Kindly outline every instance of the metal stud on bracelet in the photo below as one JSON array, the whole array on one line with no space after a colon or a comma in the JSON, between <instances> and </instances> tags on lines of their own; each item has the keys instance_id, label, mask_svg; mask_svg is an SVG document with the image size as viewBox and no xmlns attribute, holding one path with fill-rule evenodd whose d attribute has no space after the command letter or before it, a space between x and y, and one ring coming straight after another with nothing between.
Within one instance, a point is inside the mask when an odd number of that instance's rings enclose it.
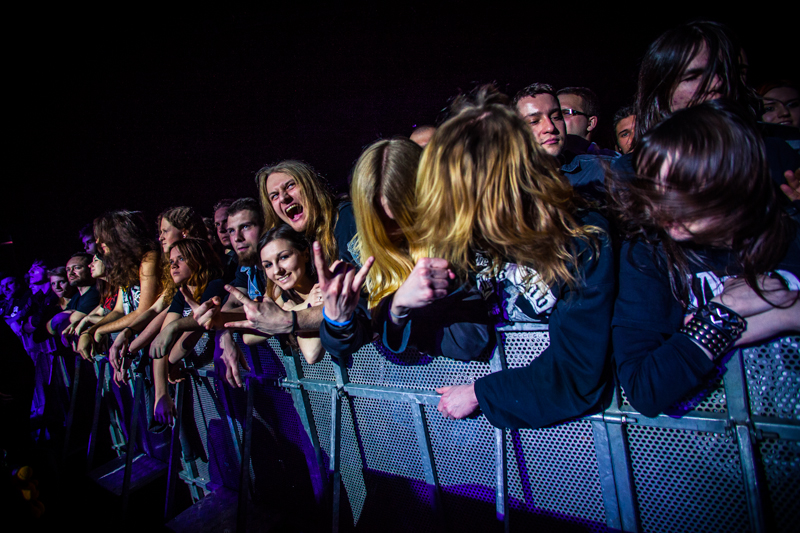
<instances>
[{"instance_id":1,"label":"metal stud on bracelet","mask_svg":"<svg viewBox=\"0 0 800 533\"><path fill-rule=\"evenodd\" d=\"M746 321L738 314L726 306L710 302L708 305L698 310L690 321L681 328L678 332L690 337L710 352L715 359L726 353L746 329Z\"/></svg>"}]
</instances>

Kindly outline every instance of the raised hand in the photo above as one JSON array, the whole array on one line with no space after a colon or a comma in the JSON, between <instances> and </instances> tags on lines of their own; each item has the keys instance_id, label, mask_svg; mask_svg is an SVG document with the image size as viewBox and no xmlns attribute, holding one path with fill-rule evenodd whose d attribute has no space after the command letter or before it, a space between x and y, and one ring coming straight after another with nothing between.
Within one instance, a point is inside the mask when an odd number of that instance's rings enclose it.
<instances>
[{"instance_id":1,"label":"raised hand","mask_svg":"<svg viewBox=\"0 0 800 533\"><path fill-rule=\"evenodd\" d=\"M394 295L391 310L393 323L396 316L406 315L410 309L425 307L434 301L446 297L450 291L451 283L455 278L455 274L450 269L447 261L439 258L420 258L411 273Z\"/></svg>"},{"instance_id":2,"label":"raised hand","mask_svg":"<svg viewBox=\"0 0 800 533\"><path fill-rule=\"evenodd\" d=\"M329 268L322 253L319 242L313 244L314 259L319 281L319 285L322 295L325 315L330 319L337 322L346 322L351 318L358 304L361 290L368 273L374 262L374 257L369 257L360 270L356 271L355 267L345 262L337 261Z\"/></svg>"},{"instance_id":3,"label":"raised hand","mask_svg":"<svg viewBox=\"0 0 800 533\"><path fill-rule=\"evenodd\" d=\"M781 184L780 188L789 199L793 201L797 201L800 200L800 169L793 171L786 171L784 175L788 184Z\"/></svg>"},{"instance_id":4,"label":"raised hand","mask_svg":"<svg viewBox=\"0 0 800 533\"><path fill-rule=\"evenodd\" d=\"M252 329L270 335L292 332L292 315L283 309L270 298L264 298L260 301L254 301L237 289L227 284L225 288L229 293L231 298L235 299L241 304L246 316L246 320L225 323L225 328Z\"/></svg>"},{"instance_id":5,"label":"raised hand","mask_svg":"<svg viewBox=\"0 0 800 533\"><path fill-rule=\"evenodd\" d=\"M196 301L190 291L184 286L180 290L192 312L195 320L200 326L207 330L221 329L222 325L219 320L222 303L220 299L216 296L201 304Z\"/></svg>"}]
</instances>

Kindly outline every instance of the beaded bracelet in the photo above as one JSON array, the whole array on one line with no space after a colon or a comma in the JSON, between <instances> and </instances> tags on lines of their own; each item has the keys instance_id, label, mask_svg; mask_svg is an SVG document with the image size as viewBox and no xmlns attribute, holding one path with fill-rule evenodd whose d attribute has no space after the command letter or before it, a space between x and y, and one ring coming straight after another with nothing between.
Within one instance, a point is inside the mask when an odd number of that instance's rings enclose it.
<instances>
[{"instance_id":1,"label":"beaded bracelet","mask_svg":"<svg viewBox=\"0 0 800 533\"><path fill-rule=\"evenodd\" d=\"M726 353L745 330L747 325L745 320L739 315L728 307L712 302L698 310L692 319L680 329L679 333L686 335L710 352L715 359Z\"/></svg>"}]
</instances>

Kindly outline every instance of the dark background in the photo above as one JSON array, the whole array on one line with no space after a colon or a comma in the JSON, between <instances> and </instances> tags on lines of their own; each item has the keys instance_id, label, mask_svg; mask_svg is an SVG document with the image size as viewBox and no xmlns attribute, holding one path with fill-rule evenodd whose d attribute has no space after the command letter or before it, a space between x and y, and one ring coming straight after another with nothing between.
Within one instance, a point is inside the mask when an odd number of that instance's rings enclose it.
<instances>
[{"instance_id":1,"label":"dark background","mask_svg":"<svg viewBox=\"0 0 800 533\"><path fill-rule=\"evenodd\" d=\"M217 7L180 10L118 4L103 10L46 10L43 5L8 15L6 106L10 119L7 174L3 180L0 270L24 272L36 257L55 267L82 247L76 232L106 209L142 209L150 220L167 207L190 204L206 216L220 197L257 196L253 176L262 165L293 157L308 161L340 192L346 190L346 178L363 147L382 137L410 133L414 125L435 122L453 95L493 80L509 95L535 81L592 87L601 98L601 127L606 136L614 110L632 101L638 64L649 43L666 29L700 17L727 23L742 38L749 57L751 83L768 77L797 77L797 18L766 4L734 13L730 4L718 4L728 10L623 2L589 9L554 2L547 8L531 3L526 7L487 3L478 11L461 3L432 8L395 3L355 8L272 7L254 8Z\"/></svg>"}]
</instances>

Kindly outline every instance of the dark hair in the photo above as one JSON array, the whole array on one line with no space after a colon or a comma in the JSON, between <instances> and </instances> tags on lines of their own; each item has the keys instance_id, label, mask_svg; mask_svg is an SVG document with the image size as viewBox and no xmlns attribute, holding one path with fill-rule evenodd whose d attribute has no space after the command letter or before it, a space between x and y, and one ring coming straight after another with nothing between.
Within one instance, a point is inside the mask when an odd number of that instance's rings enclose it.
<instances>
[{"instance_id":1,"label":"dark hair","mask_svg":"<svg viewBox=\"0 0 800 533\"><path fill-rule=\"evenodd\" d=\"M668 30L651 44L644 57L639 72L636 99L636 140L641 139L646 132L669 115L672 95L688 65L705 46L708 53L708 63L702 74L698 89L689 106L696 104L708 91L717 75L719 82L718 91L723 97L754 109L754 93L744 84L740 62L741 47L732 32L720 23L708 21L696 21Z\"/></svg>"},{"instance_id":2,"label":"dark hair","mask_svg":"<svg viewBox=\"0 0 800 533\"><path fill-rule=\"evenodd\" d=\"M228 209L228 217L232 216L239 212L246 210L252 211L256 217L256 222L263 230L264 224L264 218L261 206L255 199L248 197L238 199L231 203Z\"/></svg>"},{"instance_id":3,"label":"dark hair","mask_svg":"<svg viewBox=\"0 0 800 533\"><path fill-rule=\"evenodd\" d=\"M634 160L638 176L631 182L610 180L609 187L622 221L622 228L627 236L662 243L665 252L671 287L676 298L683 301L688 288L689 262L701 259L689 246L673 241L662 228L669 222L707 218L713 220L712 226L693 235L693 243L712 245L723 243L730 246L748 284L761 295L755 280L757 275L772 270L784 256L794 235L793 223L779 205L774 184L769 174L763 144L752 118L736 104L722 100L714 100L678 111L646 133L640 142Z\"/></svg>"},{"instance_id":4,"label":"dark hair","mask_svg":"<svg viewBox=\"0 0 800 533\"><path fill-rule=\"evenodd\" d=\"M310 243L304 234L295 231L289 225L284 223L274 227L263 234L259 240L257 250L259 257L263 248L273 241L281 240L285 240L290 243L293 248L301 252L309 250L309 259L306 265L306 275L316 282L317 277L313 257L310 251ZM275 286L273 282L267 278L266 294L274 294ZM259 265L261 263L259 258Z\"/></svg>"},{"instance_id":5,"label":"dark hair","mask_svg":"<svg viewBox=\"0 0 800 533\"><path fill-rule=\"evenodd\" d=\"M32 268L35 266L37 266L42 269L46 272L48 268L44 262L45 261L43 261L39 259L35 259L32 263L30 268ZM26 279L28 275L26 272Z\"/></svg>"},{"instance_id":6,"label":"dark hair","mask_svg":"<svg viewBox=\"0 0 800 533\"><path fill-rule=\"evenodd\" d=\"M80 258L84 260L85 261L84 266L85 266L92 262L93 258L92 255L84 252L78 252L71 255L70 258Z\"/></svg>"},{"instance_id":7,"label":"dark hair","mask_svg":"<svg viewBox=\"0 0 800 533\"><path fill-rule=\"evenodd\" d=\"M222 199L215 203L212 209L213 214L214 213L218 210L222 208L228 208L233 204L234 200L232 199Z\"/></svg>"},{"instance_id":8,"label":"dark hair","mask_svg":"<svg viewBox=\"0 0 800 533\"><path fill-rule=\"evenodd\" d=\"M48 278L54 276L63 278L67 280L67 273L65 267L61 266L57 266L49 270L46 274Z\"/></svg>"},{"instance_id":9,"label":"dark hair","mask_svg":"<svg viewBox=\"0 0 800 533\"><path fill-rule=\"evenodd\" d=\"M515 107L522 98L529 97L535 97L541 94L548 94L552 96L557 100L557 95L551 85L543 83L534 83L517 92L512 101L510 106Z\"/></svg>"},{"instance_id":10,"label":"dark hair","mask_svg":"<svg viewBox=\"0 0 800 533\"><path fill-rule=\"evenodd\" d=\"M599 100L596 94L591 89L584 87L567 87L557 91L556 95L569 94L578 96L583 100L584 106L583 112L590 116L599 116Z\"/></svg>"},{"instance_id":11,"label":"dark hair","mask_svg":"<svg viewBox=\"0 0 800 533\"><path fill-rule=\"evenodd\" d=\"M94 239L94 229L92 223L88 223L83 227L79 230L79 238L82 240L87 237Z\"/></svg>"},{"instance_id":12,"label":"dark hair","mask_svg":"<svg viewBox=\"0 0 800 533\"><path fill-rule=\"evenodd\" d=\"M116 295L119 288L106 279L95 278L95 285L102 298L106 300ZM106 261L101 252L99 247L92 258L92 263L96 257L104 266L105 277L108 278Z\"/></svg>"},{"instance_id":13,"label":"dark hair","mask_svg":"<svg viewBox=\"0 0 800 533\"><path fill-rule=\"evenodd\" d=\"M185 260L192 274L184 284L188 286L195 286L194 298L199 300L210 281L222 277L223 271L219 258L212 248L207 239L192 237L188 237L177 241L170 247L170 256L173 249L177 248ZM164 292L165 302L170 302L174 296L178 288L171 280Z\"/></svg>"},{"instance_id":14,"label":"dark hair","mask_svg":"<svg viewBox=\"0 0 800 533\"><path fill-rule=\"evenodd\" d=\"M94 221L94 232L99 242L108 245L109 251L103 258L108 272L108 278L111 284L120 287L131 287L139 284L139 269L144 256L151 251L156 255L156 261L160 253L160 247L152 238L152 233L141 212L120 210L106 213Z\"/></svg>"},{"instance_id":15,"label":"dark hair","mask_svg":"<svg viewBox=\"0 0 800 533\"><path fill-rule=\"evenodd\" d=\"M629 105L619 109L615 114L613 120L613 124L612 129L615 130L618 123L629 116L635 115L635 109L634 105Z\"/></svg>"}]
</instances>

